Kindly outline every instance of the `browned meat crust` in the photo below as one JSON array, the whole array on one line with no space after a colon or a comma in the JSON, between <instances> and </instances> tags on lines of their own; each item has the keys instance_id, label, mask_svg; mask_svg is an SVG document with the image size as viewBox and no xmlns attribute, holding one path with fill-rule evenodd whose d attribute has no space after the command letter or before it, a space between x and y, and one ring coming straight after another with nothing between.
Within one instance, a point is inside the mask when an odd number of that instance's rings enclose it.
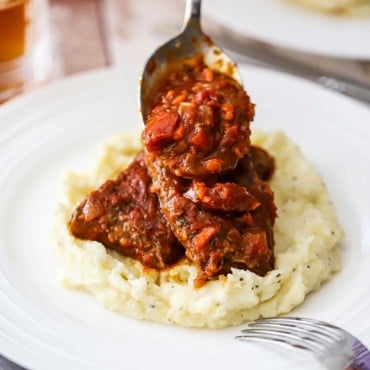
<instances>
[{"instance_id":1,"label":"browned meat crust","mask_svg":"<svg viewBox=\"0 0 370 370\"><path fill-rule=\"evenodd\" d=\"M174 236L166 220L159 210L157 196L150 192L151 181L143 161L143 153L140 153L129 167L120 174L117 179L107 181L97 190L92 192L77 208L73 214L70 223L70 230L77 238L100 241L107 247L115 250L123 255L137 259L146 267L161 269L174 263L184 254L183 248Z\"/></svg>"}]
</instances>

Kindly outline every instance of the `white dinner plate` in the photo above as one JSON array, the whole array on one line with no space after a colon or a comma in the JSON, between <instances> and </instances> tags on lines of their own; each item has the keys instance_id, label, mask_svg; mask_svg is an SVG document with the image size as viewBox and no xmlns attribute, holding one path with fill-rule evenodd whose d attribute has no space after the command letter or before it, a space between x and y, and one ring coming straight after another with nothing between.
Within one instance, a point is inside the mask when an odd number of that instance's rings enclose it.
<instances>
[{"instance_id":1,"label":"white dinner plate","mask_svg":"<svg viewBox=\"0 0 370 370\"><path fill-rule=\"evenodd\" d=\"M240 326L222 330L193 329L162 325L132 319L106 310L88 293L64 290L57 282L57 263L50 233L53 211L56 206L56 191L58 180L65 169L84 169L92 162L96 145L116 132L133 132L142 128L137 107L137 75L121 69L100 71L65 80L33 93L14 100L0 108L0 353L27 367L34 369L144 369L148 368L175 369L203 368L222 369L252 364L254 369L317 368L301 354L293 352L283 355L275 349L234 342L234 336L240 332ZM322 174L346 234L343 244L343 269L318 291L310 295L292 314L315 317L341 325L370 345L370 201L369 194L370 172L370 114L368 108L347 98L334 94L308 82L272 71L248 67L241 67L246 88L257 105L257 115L252 127L266 130L283 129L302 149L304 153Z\"/></svg>"},{"instance_id":2,"label":"white dinner plate","mask_svg":"<svg viewBox=\"0 0 370 370\"><path fill-rule=\"evenodd\" d=\"M235 0L226 2L222 0L205 0L203 13L208 15L220 24L233 31L274 45L305 52L335 57L370 60L370 18L343 17L333 16L294 6L285 0Z\"/></svg>"}]
</instances>

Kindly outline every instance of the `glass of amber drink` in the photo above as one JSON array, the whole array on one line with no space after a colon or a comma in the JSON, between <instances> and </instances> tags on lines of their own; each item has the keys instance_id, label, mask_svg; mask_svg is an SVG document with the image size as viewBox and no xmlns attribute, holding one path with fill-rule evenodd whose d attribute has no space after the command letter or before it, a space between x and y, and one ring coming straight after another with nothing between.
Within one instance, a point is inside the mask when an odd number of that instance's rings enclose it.
<instances>
[{"instance_id":1,"label":"glass of amber drink","mask_svg":"<svg viewBox=\"0 0 370 370\"><path fill-rule=\"evenodd\" d=\"M51 60L47 22L47 0L0 0L0 103L21 92L38 82L47 78L50 73Z\"/></svg>"}]
</instances>

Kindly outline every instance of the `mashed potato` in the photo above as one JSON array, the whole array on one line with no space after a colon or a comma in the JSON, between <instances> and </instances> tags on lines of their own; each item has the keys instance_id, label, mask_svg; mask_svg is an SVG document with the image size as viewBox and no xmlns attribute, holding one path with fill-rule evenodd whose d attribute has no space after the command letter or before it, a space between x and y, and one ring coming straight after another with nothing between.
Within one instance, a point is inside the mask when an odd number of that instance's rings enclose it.
<instances>
[{"instance_id":1,"label":"mashed potato","mask_svg":"<svg viewBox=\"0 0 370 370\"><path fill-rule=\"evenodd\" d=\"M139 137L135 138L119 135L106 142L100 149L97 163L89 173L66 173L60 192L60 202L56 215L57 250L60 261L60 280L65 287L85 290L95 295L102 304L109 309L123 313L135 318L186 326L220 328L234 325L263 316L273 316L288 312L301 303L309 292L316 290L339 269L339 248L337 244L342 235L335 213L322 180L293 143L281 132L266 134L256 133L252 141L268 150L276 159L277 170L271 182L278 210L278 217L274 231L275 241L276 268L263 277L247 271L235 269L228 275L207 283L199 289L194 289L193 280L197 275L197 269L189 262L184 262L170 269L161 272L144 270L139 262L108 250L100 243L76 239L70 234L67 225L74 208L89 192L96 188L108 178L114 178L130 161L141 147Z\"/></svg>"},{"instance_id":2,"label":"mashed potato","mask_svg":"<svg viewBox=\"0 0 370 370\"><path fill-rule=\"evenodd\" d=\"M357 16L370 16L370 0L288 0L291 2L308 7L321 11L336 14L341 14Z\"/></svg>"}]
</instances>

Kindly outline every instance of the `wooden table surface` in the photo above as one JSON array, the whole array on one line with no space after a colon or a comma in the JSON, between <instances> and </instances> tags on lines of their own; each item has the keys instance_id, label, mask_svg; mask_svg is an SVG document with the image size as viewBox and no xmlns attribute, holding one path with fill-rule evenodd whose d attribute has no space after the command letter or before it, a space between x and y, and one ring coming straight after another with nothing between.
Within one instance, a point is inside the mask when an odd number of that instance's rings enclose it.
<instances>
[{"instance_id":1,"label":"wooden table surface","mask_svg":"<svg viewBox=\"0 0 370 370\"><path fill-rule=\"evenodd\" d=\"M50 0L49 12L53 59L53 65L49 82L71 75L86 71L113 65L124 66L135 65L139 71L148 57L154 49L179 31L181 27L184 8L184 0ZM370 85L370 61L360 61L342 60L297 53L270 46L265 51L284 55L311 66L316 66L329 74L334 73L350 79ZM217 40L219 36L228 32L203 14L203 29ZM21 369L16 365L11 363L0 356L0 370ZM255 42L244 36L237 41L248 44ZM234 38L239 36L229 34ZM227 48L223 43L222 47Z\"/></svg>"}]
</instances>

